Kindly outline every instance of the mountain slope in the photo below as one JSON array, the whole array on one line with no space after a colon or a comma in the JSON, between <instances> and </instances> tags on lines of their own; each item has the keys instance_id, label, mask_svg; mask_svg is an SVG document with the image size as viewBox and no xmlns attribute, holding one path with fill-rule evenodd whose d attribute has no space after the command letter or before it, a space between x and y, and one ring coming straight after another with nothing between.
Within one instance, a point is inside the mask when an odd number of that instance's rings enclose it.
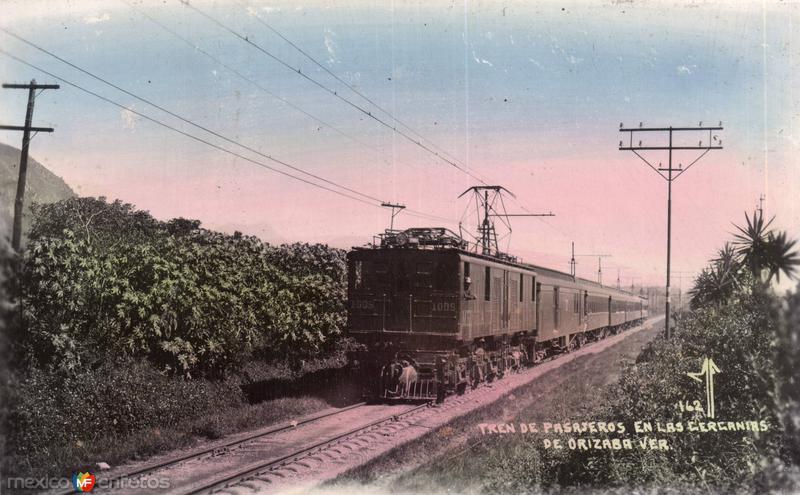
<instances>
[{"instance_id":1,"label":"mountain slope","mask_svg":"<svg viewBox=\"0 0 800 495\"><path fill-rule=\"evenodd\" d=\"M23 235L28 230L30 219L30 204L35 203L50 203L76 196L72 189L59 177L55 175L29 155L25 196L25 210L23 216ZM19 170L20 150L15 147L0 143L0 235L10 237Z\"/></svg>"}]
</instances>

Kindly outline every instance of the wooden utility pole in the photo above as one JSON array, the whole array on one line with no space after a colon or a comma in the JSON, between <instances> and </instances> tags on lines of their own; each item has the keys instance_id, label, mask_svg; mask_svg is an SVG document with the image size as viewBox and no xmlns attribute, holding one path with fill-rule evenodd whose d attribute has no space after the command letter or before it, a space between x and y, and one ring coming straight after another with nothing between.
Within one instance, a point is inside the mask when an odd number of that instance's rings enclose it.
<instances>
[{"instance_id":1,"label":"wooden utility pole","mask_svg":"<svg viewBox=\"0 0 800 495\"><path fill-rule=\"evenodd\" d=\"M32 130L34 133L43 132L53 132L53 128L33 127L32 122L36 90L59 89L59 84L37 84L34 79L28 84L3 84L3 88L12 89L28 89L28 101L25 122L25 126L0 125L0 130L13 130L22 131L23 135L16 197L14 207L12 246L15 251L20 252L21 248L22 220L26 182L27 164Z\"/></svg>"},{"instance_id":2,"label":"wooden utility pole","mask_svg":"<svg viewBox=\"0 0 800 495\"><path fill-rule=\"evenodd\" d=\"M723 130L722 121L716 126L703 126L701 121L697 127L662 127L644 128L640 121L638 128L625 128L621 122L619 132L629 133L629 140L626 146L623 139L619 143L619 150L631 151L652 169L668 182L667 217L667 241L666 274L665 332L665 338L669 339L671 335L670 320L671 289L670 283L671 249L672 198L672 183L696 163L710 151L722 149L722 142L714 132ZM668 145L642 145L642 140L638 141L638 145L634 144L634 133L655 133L666 134L668 138ZM695 133L699 132L704 134L708 131L708 139L705 146L701 138L697 146L691 145L674 145L673 140L675 132L684 136L688 133ZM673 152L681 150L697 150L703 152L685 168L680 163L677 168L673 167ZM639 152L652 150L661 151L668 151L668 165L665 169L659 162L658 168L651 163Z\"/></svg>"}]
</instances>

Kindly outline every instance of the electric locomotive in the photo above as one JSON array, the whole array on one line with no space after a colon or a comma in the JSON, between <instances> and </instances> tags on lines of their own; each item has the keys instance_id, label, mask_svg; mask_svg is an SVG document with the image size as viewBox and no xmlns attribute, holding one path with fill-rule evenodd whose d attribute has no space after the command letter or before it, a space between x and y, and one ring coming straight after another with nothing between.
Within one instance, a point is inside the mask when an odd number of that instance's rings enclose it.
<instances>
[{"instance_id":1,"label":"electric locomotive","mask_svg":"<svg viewBox=\"0 0 800 495\"><path fill-rule=\"evenodd\" d=\"M442 399L446 394L461 393L468 387L491 380L557 353L568 351L643 320L649 314L645 298L554 270L520 262L507 255L484 255L468 251L466 241L445 228L414 228L402 231L388 231L380 236L380 242L348 252L348 333L365 347L350 358L367 385L367 396L384 399Z\"/></svg>"}]
</instances>

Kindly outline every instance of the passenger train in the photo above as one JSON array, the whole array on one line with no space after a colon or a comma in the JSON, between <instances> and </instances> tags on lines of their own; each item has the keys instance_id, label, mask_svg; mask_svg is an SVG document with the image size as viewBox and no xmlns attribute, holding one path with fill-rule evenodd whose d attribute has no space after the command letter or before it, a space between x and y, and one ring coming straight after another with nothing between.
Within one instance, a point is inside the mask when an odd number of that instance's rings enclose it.
<instances>
[{"instance_id":1,"label":"passenger train","mask_svg":"<svg viewBox=\"0 0 800 495\"><path fill-rule=\"evenodd\" d=\"M438 399L494 379L509 371L579 347L585 343L639 323L648 317L648 302L646 298L552 269L520 262L511 257L477 254L468 250L467 245L459 236L443 228L417 228L403 231L387 231L378 243L355 249L347 254L348 276L348 333L364 347L350 358L366 382L367 396L384 399Z\"/></svg>"}]
</instances>

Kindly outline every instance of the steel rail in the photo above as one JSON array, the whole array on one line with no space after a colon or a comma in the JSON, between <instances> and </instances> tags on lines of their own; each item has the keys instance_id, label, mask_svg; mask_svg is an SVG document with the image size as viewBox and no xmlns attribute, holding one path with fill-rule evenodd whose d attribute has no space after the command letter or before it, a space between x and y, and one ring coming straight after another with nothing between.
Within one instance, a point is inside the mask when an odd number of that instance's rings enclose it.
<instances>
[{"instance_id":1,"label":"steel rail","mask_svg":"<svg viewBox=\"0 0 800 495\"><path fill-rule=\"evenodd\" d=\"M380 425L391 422L397 422L403 417L411 415L422 409L426 409L430 407L431 402L427 402L401 413L391 415L330 438L270 461L252 464L232 474L218 477L198 488L191 489L187 494L212 493L225 489L231 486L252 479L263 473L273 471L286 465L307 457L311 454L339 444L349 437L360 436Z\"/></svg>"},{"instance_id":2,"label":"steel rail","mask_svg":"<svg viewBox=\"0 0 800 495\"><path fill-rule=\"evenodd\" d=\"M179 464L188 460L202 458L238 446L285 431L293 429L299 426L365 406L367 402L360 402L341 409L311 416L297 422L288 422L276 427L240 438L199 450L194 451L186 454L143 466L107 479L98 480L98 489L109 488L113 489L122 479L137 478L161 469ZM69 495L75 493L75 489L54 492L54 495Z\"/></svg>"}]
</instances>

